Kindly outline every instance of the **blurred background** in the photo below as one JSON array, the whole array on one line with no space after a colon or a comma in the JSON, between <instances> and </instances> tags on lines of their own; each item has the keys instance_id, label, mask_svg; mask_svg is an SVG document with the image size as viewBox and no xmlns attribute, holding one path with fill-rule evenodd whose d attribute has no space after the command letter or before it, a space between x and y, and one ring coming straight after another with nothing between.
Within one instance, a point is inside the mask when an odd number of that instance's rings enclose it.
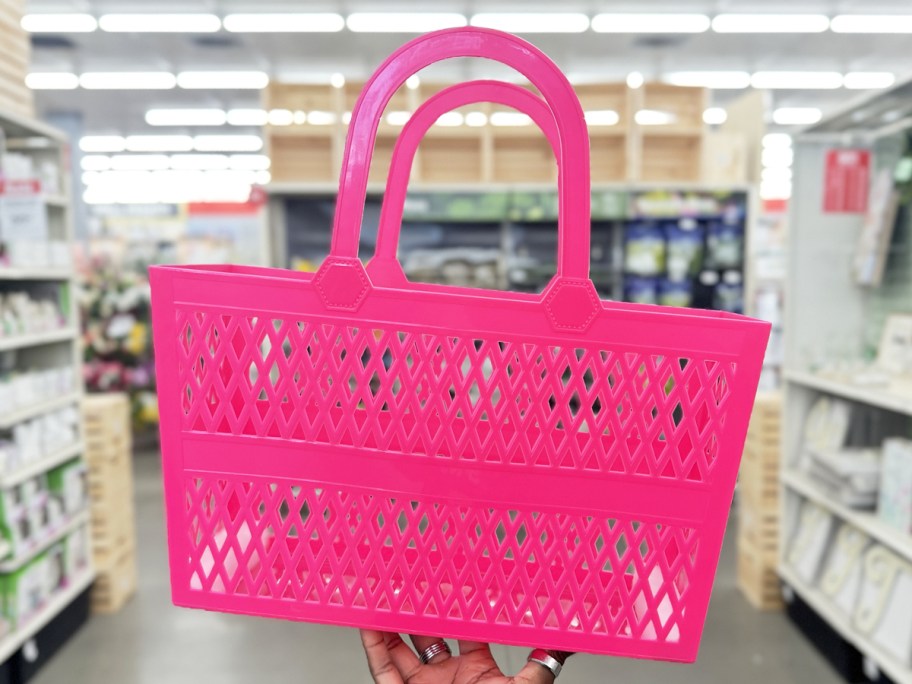
<instances>
[{"instance_id":1,"label":"blurred background","mask_svg":"<svg viewBox=\"0 0 912 684\"><path fill-rule=\"evenodd\" d=\"M156 264L230 263L315 271L329 251L339 176L354 104L371 72L400 45L425 31L472 24L520 34L547 53L567 75L581 102L591 138L592 279L603 299L747 313L773 325L699 661L690 667L578 655L567 666L560 682L912 682L912 257L908 205L912 198L912 7L907 0L713 0L614 2L465 1L0 0L0 682L51 682L244 681L367 682L369 677L353 630L176 609L170 603L147 268ZM452 109L418 115L420 105L456 83L493 78L538 93L519 73L487 60L454 59L421 70L395 91L378 125L361 234L361 258L373 254L394 145L410 124L428 129L394 182L407 184L398 257L410 281L540 293L556 272L558 205L555 151L531 116L503 104L467 99ZM510 674L525 662L526 650L493 646L498 662Z\"/></svg>"}]
</instances>

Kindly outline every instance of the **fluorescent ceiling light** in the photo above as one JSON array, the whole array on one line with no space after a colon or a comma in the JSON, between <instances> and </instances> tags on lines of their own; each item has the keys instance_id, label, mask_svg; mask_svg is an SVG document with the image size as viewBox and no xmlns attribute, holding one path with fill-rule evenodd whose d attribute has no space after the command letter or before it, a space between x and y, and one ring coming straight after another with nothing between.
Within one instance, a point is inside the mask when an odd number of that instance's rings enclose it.
<instances>
[{"instance_id":1,"label":"fluorescent ceiling light","mask_svg":"<svg viewBox=\"0 0 912 684\"><path fill-rule=\"evenodd\" d=\"M835 89L841 87L843 79L841 74L837 72L787 71L758 71L751 76L751 83L754 88L763 89Z\"/></svg>"},{"instance_id":2,"label":"fluorescent ceiling light","mask_svg":"<svg viewBox=\"0 0 912 684\"><path fill-rule=\"evenodd\" d=\"M515 33L578 33L585 32L589 27L590 21L587 15L580 13L479 13L471 17L471 25L502 30Z\"/></svg>"},{"instance_id":3,"label":"fluorescent ceiling light","mask_svg":"<svg viewBox=\"0 0 912 684\"><path fill-rule=\"evenodd\" d=\"M153 14L107 14L100 17L99 25L102 30L108 32L149 33L202 33L217 32L221 27L221 20L215 14L187 13L170 14L166 13L155 13Z\"/></svg>"},{"instance_id":4,"label":"fluorescent ceiling light","mask_svg":"<svg viewBox=\"0 0 912 684\"><path fill-rule=\"evenodd\" d=\"M482 127L486 125L488 121L487 115L483 112L474 111L472 112L468 112L465 116L465 124L470 127Z\"/></svg>"},{"instance_id":5,"label":"fluorescent ceiling light","mask_svg":"<svg viewBox=\"0 0 912 684\"><path fill-rule=\"evenodd\" d=\"M67 13L49 14L27 14L22 17L20 24L25 31L32 33L86 33L95 31L99 25L97 21L91 14L77 13Z\"/></svg>"},{"instance_id":6,"label":"fluorescent ceiling light","mask_svg":"<svg viewBox=\"0 0 912 684\"><path fill-rule=\"evenodd\" d=\"M792 185L790 181L762 181L760 185L760 189L759 193L762 200L786 200L791 197L792 189Z\"/></svg>"},{"instance_id":7,"label":"fluorescent ceiling light","mask_svg":"<svg viewBox=\"0 0 912 684\"><path fill-rule=\"evenodd\" d=\"M725 123L727 119L727 112L724 108L718 107L711 107L703 111L703 122L710 125L717 125Z\"/></svg>"},{"instance_id":8,"label":"fluorescent ceiling light","mask_svg":"<svg viewBox=\"0 0 912 684\"><path fill-rule=\"evenodd\" d=\"M411 116L411 113L407 111L390 111L386 117L386 122L392 126L403 126L407 123Z\"/></svg>"},{"instance_id":9,"label":"fluorescent ceiling light","mask_svg":"<svg viewBox=\"0 0 912 684\"><path fill-rule=\"evenodd\" d=\"M767 167L762 169L761 174L761 179L764 181L791 181L793 176L793 172L791 168L787 167L783 167L779 168L775 167Z\"/></svg>"},{"instance_id":10,"label":"fluorescent ceiling light","mask_svg":"<svg viewBox=\"0 0 912 684\"><path fill-rule=\"evenodd\" d=\"M350 111L346 111L342 113L341 119L343 124L345 125L349 125L352 117L352 112Z\"/></svg>"},{"instance_id":11,"label":"fluorescent ceiling light","mask_svg":"<svg viewBox=\"0 0 912 684\"><path fill-rule=\"evenodd\" d=\"M253 135L198 135L193 140L193 147L196 151L205 152L257 152L263 148L263 140L259 136Z\"/></svg>"},{"instance_id":12,"label":"fluorescent ceiling light","mask_svg":"<svg viewBox=\"0 0 912 684\"><path fill-rule=\"evenodd\" d=\"M790 168L794 159L794 151L789 147L773 148L763 148L761 155L761 162L763 167L768 168Z\"/></svg>"},{"instance_id":13,"label":"fluorescent ceiling light","mask_svg":"<svg viewBox=\"0 0 912 684\"><path fill-rule=\"evenodd\" d=\"M912 14L904 15L836 15L831 21L830 27L832 31L839 33L912 33Z\"/></svg>"},{"instance_id":14,"label":"fluorescent ceiling light","mask_svg":"<svg viewBox=\"0 0 912 684\"><path fill-rule=\"evenodd\" d=\"M257 71L186 71L177 74L177 83L180 88L187 89L263 89L269 84L269 76L265 72Z\"/></svg>"},{"instance_id":15,"label":"fluorescent ceiling light","mask_svg":"<svg viewBox=\"0 0 912 684\"><path fill-rule=\"evenodd\" d=\"M629 73L626 79L626 83L629 88L633 89L637 89L641 87L644 83L644 78L641 72L637 71L634 71Z\"/></svg>"},{"instance_id":16,"label":"fluorescent ceiling light","mask_svg":"<svg viewBox=\"0 0 912 684\"><path fill-rule=\"evenodd\" d=\"M121 152L126 149L126 143L125 138L121 136L105 135L91 135L80 138L79 145L80 150L84 152L91 153Z\"/></svg>"},{"instance_id":17,"label":"fluorescent ceiling light","mask_svg":"<svg viewBox=\"0 0 912 684\"><path fill-rule=\"evenodd\" d=\"M848 89L879 89L891 87L895 81L895 75L889 72L850 72L844 75L843 86Z\"/></svg>"},{"instance_id":18,"label":"fluorescent ceiling light","mask_svg":"<svg viewBox=\"0 0 912 684\"><path fill-rule=\"evenodd\" d=\"M334 112L314 110L306 114L306 121L308 124L320 126L327 125L333 125L336 121L336 116Z\"/></svg>"},{"instance_id":19,"label":"fluorescent ceiling light","mask_svg":"<svg viewBox=\"0 0 912 684\"><path fill-rule=\"evenodd\" d=\"M226 31L240 33L313 33L336 32L341 31L345 26L344 18L340 15L335 13L259 13L245 14L238 13L225 16L223 23Z\"/></svg>"},{"instance_id":20,"label":"fluorescent ceiling light","mask_svg":"<svg viewBox=\"0 0 912 684\"><path fill-rule=\"evenodd\" d=\"M619 116L617 112L613 110L589 110L584 113L586 123L590 126L611 126L616 125L619 121Z\"/></svg>"},{"instance_id":21,"label":"fluorescent ceiling light","mask_svg":"<svg viewBox=\"0 0 912 684\"><path fill-rule=\"evenodd\" d=\"M777 109L773 113L773 122L779 125L807 125L817 123L822 117L822 113L819 108L805 107L786 107Z\"/></svg>"},{"instance_id":22,"label":"fluorescent ceiling light","mask_svg":"<svg viewBox=\"0 0 912 684\"><path fill-rule=\"evenodd\" d=\"M708 16L701 14L626 14L604 13L593 17L591 24L593 30L599 33L701 33L706 31L710 28L711 22Z\"/></svg>"},{"instance_id":23,"label":"fluorescent ceiling light","mask_svg":"<svg viewBox=\"0 0 912 684\"><path fill-rule=\"evenodd\" d=\"M493 112L490 116L490 121L491 125L496 126L510 127L531 125L533 123L531 118L527 115L520 112L503 111Z\"/></svg>"},{"instance_id":24,"label":"fluorescent ceiling light","mask_svg":"<svg viewBox=\"0 0 912 684\"><path fill-rule=\"evenodd\" d=\"M435 125L446 127L455 127L463 125L464 121L464 117L462 113L454 111L450 111L443 114L436 120Z\"/></svg>"},{"instance_id":25,"label":"fluorescent ceiling light","mask_svg":"<svg viewBox=\"0 0 912 684\"><path fill-rule=\"evenodd\" d=\"M414 74L408 78L405 83L406 87L411 90L416 90L420 85L420 77L416 74Z\"/></svg>"},{"instance_id":26,"label":"fluorescent ceiling light","mask_svg":"<svg viewBox=\"0 0 912 684\"><path fill-rule=\"evenodd\" d=\"M220 126L225 124L227 120L227 115L225 111L218 109L152 109L147 111L145 118L146 123L153 126Z\"/></svg>"},{"instance_id":27,"label":"fluorescent ceiling light","mask_svg":"<svg viewBox=\"0 0 912 684\"><path fill-rule=\"evenodd\" d=\"M672 112L657 110L643 109L636 112L635 117L635 122L642 126L657 126L674 124L677 120L677 116Z\"/></svg>"},{"instance_id":28,"label":"fluorescent ceiling light","mask_svg":"<svg viewBox=\"0 0 912 684\"><path fill-rule=\"evenodd\" d=\"M378 33L422 33L447 28L466 26L468 22L464 15L456 13L431 13L414 12L410 13L353 13L349 15L346 22L349 29L355 32Z\"/></svg>"},{"instance_id":29,"label":"fluorescent ceiling light","mask_svg":"<svg viewBox=\"0 0 912 684\"><path fill-rule=\"evenodd\" d=\"M193 140L190 136L182 135L135 135L126 137L126 150L133 152L190 152L193 148Z\"/></svg>"},{"instance_id":30,"label":"fluorescent ceiling light","mask_svg":"<svg viewBox=\"0 0 912 684\"><path fill-rule=\"evenodd\" d=\"M148 171L168 169L170 164L169 156L159 154L146 154L142 155L124 154L117 154L110 157L111 165L111 169L117 171Z\"/></svg>"},{"instance_id":31,"label":"fluorescent ceiling light","mask_svg":"<svg viewBox=\"0 0 912 684\"><path fill-rule=\"evenodd\" d=\"M267 124L268 120L268 114L265 110L259 109L232 109L227 112L226 119L228 124L234 126L262 126Z\"/></svg>"},{"instance_id":32,"label":"fluorescent ceiling light","mask_svg":"<svg viewBox=\"0 0 912 684\"><path fill-rule=\"evenodd\" d=\"M330 85L334 88L340 89L344 87L346 80L343 74L337 72L332 74L330 78Z\"/></svg>"},{"instance_id":33,"label":"fluorescent ceiling light","mask_svg":"<svg viewBox=\"0 0 912 684\"><path fill-rule=\"evenodd\" d=\"M792 140L790 135L785 133L770 133L763 136L762 141L762 146L765 148L790 148L792 145Z\"/></svg>"},{"instance_id":34,"label":"fluorescent ceiling light","mask_svg":"<svg viewBox=\"0 0 912 684\"><path fill-rule=\"evenodd\" d=\"M162 90L173 89L176 84L175 76L167 72L88 72L82 74L79 79L81 86L86 89L103 90Z\"/></svg>"},{"instance_id":35,"label":"fluorescent ceiling light","mask_svg":"<svg viewBox=\"0 0 912 684\"><path fill-rule=\"evenodd\" d=\"M740 71L681 71L667 74L662 80L676 86L699 87L715 89L743 89L751 86L751 77L748 72Z\"/></svg>"},{"instance_id":36,"label":"fluorescent ceiling light","mask_svg":"<svg viewBox=\"0 0 912 684\"><path fill-rule=\"evenodd\" d=\"M272 178L270 172L266 170L256 171L255 178L255 183L259 185L266 185L270 183Z\"/></svg>"},{"instance_id":37,"label":"fluorescent ceiling light","mask_svg":"<svg viewBox=\"0 0 912 684\"><path fill-rule=\"evenodd\" d=\"M294 124L294 114L291 110L285 109L273 109L268 112L268 124L274 126L286 126Z\"/></svg>"},{"instance_id":38,"label":"fluorescent ceiling light","mask_svg":"<svg viewBox=\"0 0 912 684\"><path fill-rule=\"evenodd\" d=\"M81 170L90 172L99 171L105 171L111 169L111 160L109 156L105 155L84 155L80 161Z\"/></svg>"},{"instance_id":39,"label":"fluorescent ceiling light","mask_svg":"<svg viewBox=\"0 0 912 684\"><path fill-rule=\"evenodd\" d=\"M271 165L271 160L267 155L257 154L234 154L229 157L229 167L236 170L259 171L268 170Z\"/></svg>"},{"instance_id":40,"label":"fluorescent ceiling light","mask_svg":"<svg viewBox=\"0 0 912 684\"><path fill-rule=\"evenodd\" d=\"M79 78L76 74L64 72L37 72L28 74L25 79L25 83L27 87L33 90L69 90L76 89L79 84Z\"/></svg>"},{"instance_id":41,"label":"fluorescent ceiling light","mask_svg":"<svg viewBox=\"0 0 912 684\"><path fill-rule=\"evenodd\" d=\"M229 168L229 160L227 155L211 154L179 154L170 156L170 168L177 170L224 170Z\"/></svg>"},{"instance_id":42,"label":"fluorescent ceiling light","mask_svg":"<svg viewBox=\"0 0 912 684\"><path fill-rule=\"evenodd\" d=\"M301 110L296 110L293 114L293 123L297 125L301 125L305 124L307 120L307 113Z\"/></svg>"},{"instance_id":43,"label":"fluorescent ceiling light","mask_svg":"<svg viewBox=\"0 0 912 684\"><path fill-rule=\"evenodd\" d=\"M820 33L826 31L829 26L829 20L827 16L820 14L719 14L712 21L712 29L718 33Z\"/></svg>"}]
</instances>

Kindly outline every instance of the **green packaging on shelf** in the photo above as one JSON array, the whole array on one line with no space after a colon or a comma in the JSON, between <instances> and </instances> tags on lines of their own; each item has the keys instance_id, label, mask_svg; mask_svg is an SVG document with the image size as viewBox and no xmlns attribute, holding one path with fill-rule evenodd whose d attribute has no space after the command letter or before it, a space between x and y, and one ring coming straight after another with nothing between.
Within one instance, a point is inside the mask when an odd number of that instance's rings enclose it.
<instances>
[{"instance_id":1,"label":"green packaging on shelf","mask_svg":"<svg viewBox=\"0 0 912 684\"><path fill-rule=\"evenodd\" d=\"M14 630L20 623L25 621L44 605L50 594L49 588L48 565L49 552L41 554L24 566L10 573L0 576L0 585L2 585L4 615Z\"/></svg>"},{"instance_id":2,"label":"green packaging on shelf","mask_svg":"<svg viewBox=\"0 0 912 684\"><path fill-rule=\"evenodd\" d=\"M537 221L556 220L558 216L558 194L552 191L534 191L522 192L518 191L512 193L510 197L510 206L508 214L509 219L515 221Z\"/></svg>"},{"instance_id":3,"label":"green packaging on shelf","mask_svg":"<svg viewBox=\"0 0 912 684\"><path fill-rule=\"evenodd\" d=\"M457 220L469 222L503 221L507 214L509 195L504 192L481 193L477 192L448 192L444 193L410 193L407 197L403 211L403 220Z\"/></svg>"},{"instance_id":4,"label":"green packaging on shelf","mask_svg":"<svg viewBox=\"0 0 912 684\"><path fill-rule=\"evenodd\" d=\"M88 503L87 469L83 461L76 459L54 469L48 472L48 485L51 492L60 501L64 515L72 515L84 509Z\"/></svg>"},{"instance_id":5,"label":"green packaging on shelf","mask_svg":"<svg viewBox=\"0 0 912 684\"><path fill-rule=\"evenodd\" d=\"M592 203L591 214L592 220L615 220L627 218L628 206L628 195L626 192L614 191L594 191L592 194Z\"/></svg>"}]
</instances>

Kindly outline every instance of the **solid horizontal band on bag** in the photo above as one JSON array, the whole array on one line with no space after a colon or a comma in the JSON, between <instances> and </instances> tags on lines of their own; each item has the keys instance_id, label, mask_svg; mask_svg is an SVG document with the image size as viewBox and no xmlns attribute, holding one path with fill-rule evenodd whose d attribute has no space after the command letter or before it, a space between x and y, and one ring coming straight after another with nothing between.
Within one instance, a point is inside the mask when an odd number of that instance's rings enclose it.
<instances>
[{"instance_id":1,"label":"solid horizontal band on bag","mask_svg":"<svg viewBox=\"0 0 912 684\"><path fill-rule=\"evenodd\" d=\"M283 440L185 435L182 439L183 466L189 476L198 473L241 475L273 482L278 479L300 484L341 485L366 492L377 491L405 498L414 497L424 501L474 502L486 505L572 512L583 515L634 515L642 520L699 524L705 517L710 497L705 487L695 485L684 493L677 481L639 481L621 476L603 479L601 490L592 491L592 474L546 470L536 472L530 469L458 462L458 468L448 459L392 454L335 446L289 443Z\"/></svg>"}]
</instances>

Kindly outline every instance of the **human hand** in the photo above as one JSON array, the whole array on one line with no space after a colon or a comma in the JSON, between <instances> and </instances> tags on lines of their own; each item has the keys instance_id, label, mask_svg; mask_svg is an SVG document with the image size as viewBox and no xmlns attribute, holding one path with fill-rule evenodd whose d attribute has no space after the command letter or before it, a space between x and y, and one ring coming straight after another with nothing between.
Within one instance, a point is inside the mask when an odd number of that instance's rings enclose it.
<instances>
[{"instance_id":1,"label":"human hand","mask_svg":"<svg viewBox=\"0 0 912 684\"><path fill-rule=\"evenodd\" d=\"M494 660L488 644L468 641L458 641L459 656L443 652L431 658L428 664L422 664L415 652L405 644L398 634L361 629L361 637L371 674L375 684L553 684L554 678L551 671L535 662L528 662L518 674L511 677L503 674ZM418 652L422 652L439 640L433 637L411 636L411 640ZM560 654L558 660L562 663L568 654Z\"/></svg>"}]
</instances>

